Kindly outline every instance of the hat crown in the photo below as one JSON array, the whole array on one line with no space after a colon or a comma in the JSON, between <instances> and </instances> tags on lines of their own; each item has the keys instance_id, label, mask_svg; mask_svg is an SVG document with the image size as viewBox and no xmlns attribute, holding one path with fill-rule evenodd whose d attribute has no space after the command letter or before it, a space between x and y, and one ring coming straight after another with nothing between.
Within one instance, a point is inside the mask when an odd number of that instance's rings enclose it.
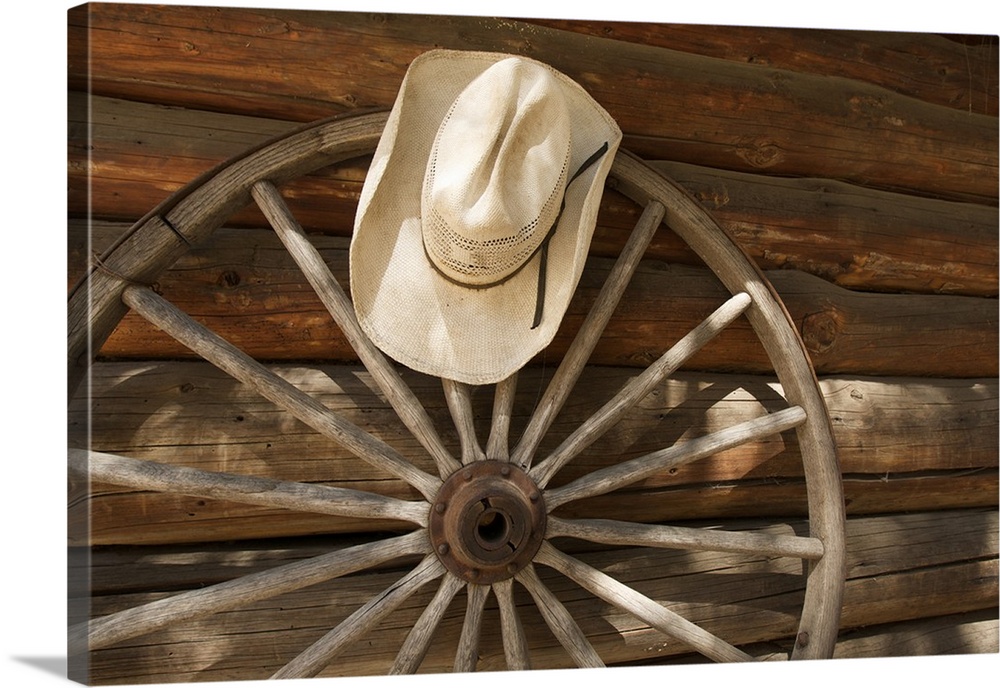
<instances>
[{"instance_id":1,"label":"hat crown","mask_svg":"<svg viewBox=\"0 0 1000 688\"><path fill-rule=\"evenodd\" d=\"M421 216L425 249L437 269L452 280L472 286L483 286L502 281L521 267L539 247L557 218L566 184L571 146L571 122L562 91L554 74L544 66L515 57L498 61L469 83L455 100L438 129L424 176Z\"/></svg>"},{"instance_id":2,"label":"hat crown","mask_svg":"<svg viewBox=\"0 0 1000 688\"><path fill-rule=\"evenodd\" d=\"M522 56L482 76L513 56L499 53L433 50L418 56L409 66L369 167L360 197L350 251L350 292L359 325L374 344L395 361L423 373L475 385L495 383L508 377L552 343L586 264L605 182L621 139L621 131L609 114L576 82L549 66ZM466 240L481 249L526 227L534 238L510 274L484 271L483 282L471 282L467 269L451 270L436 249L438 235L448 250ZM455 174L463 181L452 189L444 173ZM538 320L538 303L544 303L543 317Z\"/></svg>"}]
</instances>

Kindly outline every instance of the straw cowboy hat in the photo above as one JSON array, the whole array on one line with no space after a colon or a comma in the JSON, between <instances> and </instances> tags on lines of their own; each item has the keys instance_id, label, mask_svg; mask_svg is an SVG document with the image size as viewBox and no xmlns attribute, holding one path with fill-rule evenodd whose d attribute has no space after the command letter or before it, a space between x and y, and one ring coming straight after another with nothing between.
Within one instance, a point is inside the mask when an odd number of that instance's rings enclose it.
<instances>
[{"instance_id":1,"label":"straw cowboy hat","mask_svg":"<svg viewBox=\"0 0 1000 688\"><path fill-rule=\"evenodd\" d=\"M605 180L622 135L616 123L578 84L550 67L533 60L501 54L436 50L421 55L410 65L377 148L361 194L350 251L350 288L359 322L372 341L390 357L420 372L472 384L496 383L515 372L552 341L579 280L591 240Z\"/></svg>"}]
</instances>

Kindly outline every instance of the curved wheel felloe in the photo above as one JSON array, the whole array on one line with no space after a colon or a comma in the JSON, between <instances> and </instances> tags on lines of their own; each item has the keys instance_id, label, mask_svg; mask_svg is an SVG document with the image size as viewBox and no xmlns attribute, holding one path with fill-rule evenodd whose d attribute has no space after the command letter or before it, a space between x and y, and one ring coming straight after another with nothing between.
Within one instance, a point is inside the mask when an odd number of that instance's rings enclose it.
<instances>
[{"instance_id":1,"label":"curved wheel felloe","mask_svg":"<svg viewBox=\"0 0 1000 688\"><path fill-rule=\"evenodd\" d=\"M418 563L279 669L274 678L314 676L426 585L437 589L407 636L391 668L392 673L416 672L449 605L464 597L465 609L453 664L456 671L475 670L485 606L492 595L498 608L504 655L509 669L531 668L529 644L514 597L515 585L525 589L552 633L578 667L603 667L602 659L570 611L537 571L549 568L597 598L715 661L742 661L754 657L626 584L557 547L557 538L609 545L746 553L803 560L808 575L792 658L830 657L837 636L844 572L844 513L839 471L825 406L804 349L779 300L750 260L694 200L628 152L619 152L608 183L645 208L588 315L539 400L523 434L513 443L509 435L518 374L496 385L487 445L478 445L469 386L443 379L443 392L461 443L458 457L446 447L421 402L358 325L350 301L282 199L279 187L285 181L373 150L387 116L377 114L321 122L274 141L217 169L154 209L101 258L69 299L70 395L85 376L90 360L129 308L205 359L369 464L407 483L421 498L409 501L356 490L197 470L78 448L70 450L70 471L100 482L324 514L408 522L414 530L170 597L95 619L71 629L71 648L95 650L187 620L202 617L408 557ZM421 470L385 442L359 428L193 319L146 285L250 201L257 204L399 417L431 458L437 473ZM810 534L797 536L562 517L553 513L563 505L630 486L648 477L740 445L791 430L796 431L807 486ZM552 478L707 343L739 317L747 317L769 356L786 397L787 408L553 485ZM705 261L732 296L630 381L552 451L541 454L542 441L573 388L660 223L668 224Z\"/></svg>"}]
</instances>

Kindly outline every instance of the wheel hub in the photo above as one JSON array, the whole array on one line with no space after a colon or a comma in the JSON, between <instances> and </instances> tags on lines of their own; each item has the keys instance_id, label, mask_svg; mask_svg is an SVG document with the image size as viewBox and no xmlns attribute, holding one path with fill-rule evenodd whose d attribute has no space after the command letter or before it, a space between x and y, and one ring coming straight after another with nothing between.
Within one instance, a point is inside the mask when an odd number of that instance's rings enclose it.
<instances>
[{"instance_id":1,"label":"wheel hub","mask_svg":"<svg viewBox=\"0 0 1000 688\"><path fill-rule=\"evenodd\" d=\"M430 514L429 531L431 541L441 561L451 572L469 582L486 584L509 578L531 562L544 537L546 512L541 492L524 470L510 463L498 461L478 461L457 471L446 480L439 491Z\"/></svg>"}]
</instances>

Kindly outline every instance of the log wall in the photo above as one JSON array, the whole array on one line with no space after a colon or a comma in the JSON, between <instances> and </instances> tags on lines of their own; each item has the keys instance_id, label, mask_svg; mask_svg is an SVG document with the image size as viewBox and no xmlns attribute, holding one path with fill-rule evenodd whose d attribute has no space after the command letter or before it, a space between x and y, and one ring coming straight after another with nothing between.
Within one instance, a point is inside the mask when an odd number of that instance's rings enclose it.
<instances>
[{"instance_id":1,"label":"log wall","mask_svg":"<svg viewBox=\"0 0 1000 688\"><path fill-rule=\"evenodd\" d=\"M997 652L998 146L996 38L851 32L93 4L69 12L68 289L74 289L99 253L168 195L234 155L318 118L390 107L409 61L431 47L507 51L546 61L580 82L620 122L627 147L677 181L703 204L767 274L806 343L830 410L847 499L849 570L838 657ZM208 469L351 486L412 498L406 485L359 464L130 313L99 351L89 392L70 401L70 436L96 449ZM71 485L70 542L90 566L70 572L91 583L93 615L345 544L389 523L368 523L75 483ZM248 207L156 279L162 294L422 467L429 460L398 421L257 210ZM352 578L350 589L317 588L145 638L95 653L91 680L102 683L260 678L295 653L366 590L379 590L396 574L378 571ZM641 403L622 423L568 467L560 478L757 415L781 402L781 390L747 323L738 322ZM667 227L661 227L568 406L542 447L552 447L614 391L720 303L723 289L695 255ZM779 515L795 528L806 511L795 440L785 436L739 448L634 486L629 493L579 504L589 514L739 527ZM682 587L685 574L713 567L730 574L720 593L735 610L749 593L774 601L773 612L710 628L767 654L785 649L801 581L783 570L769 589L748 591L739 583L766 564L734 556L692 557L595 548L580 556L627 572L648 592L701 619L696 592ZM290 183L281 191L342 284L347 284L346 248L368 161L359 158ZM560 334L523 374L512 423L516 437L639 214L631 203L611 189L604 196L588 266ZM604 658L611 663L691 661L681 647L551 578ZM345 674L384 673L425 595L379 631L378 641L329 670ZM405 372L450 448L458 444L439 382ZM537 666L564 667L568 659L520 597ZM486 639L480 669L501 668L500 644ZM448 667L448 640L425 661L425 671ZM477 417L488 418L492 392L482 388L473 397ZM444 633L453 641L462 617L446 616ZM252 644L231 652L237 634Z\"/></svg>"}]
</instances>

